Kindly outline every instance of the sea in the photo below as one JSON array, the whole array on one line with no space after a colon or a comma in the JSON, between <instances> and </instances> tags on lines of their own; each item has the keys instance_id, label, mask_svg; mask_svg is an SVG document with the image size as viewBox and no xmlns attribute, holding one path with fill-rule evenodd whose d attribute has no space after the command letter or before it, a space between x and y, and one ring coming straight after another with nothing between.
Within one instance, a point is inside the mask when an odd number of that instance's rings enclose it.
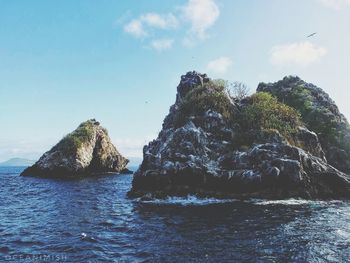
<instances>
[{"instance_id":1,"label":"sea","mask_svg":"<svg viewBox=\"0 0 350 263\"><path fill-rule=\"evenodd\" d=\"M120 175L116 174L78 180L57 180L18 176L25 167L0 167L0 262L197 262L350 262L350 202L341 200L325 201L314 201L294 199L272 201L256 199L242 200L205 198L200 199L193 196L152 200L129 199L126 194L131 189L132 175Z\"/></svg>"}]
</instances>

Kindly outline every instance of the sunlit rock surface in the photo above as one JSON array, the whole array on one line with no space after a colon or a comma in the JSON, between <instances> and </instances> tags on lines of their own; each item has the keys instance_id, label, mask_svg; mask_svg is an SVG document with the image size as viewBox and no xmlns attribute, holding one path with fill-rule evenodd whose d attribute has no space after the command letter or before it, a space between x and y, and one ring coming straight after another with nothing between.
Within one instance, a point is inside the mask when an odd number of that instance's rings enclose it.
<instances>
[{"instance_id":1,"label":"sunlit rock surface","mask_svg":"<svg viewBox=\"0 0 350 263\"><path fill-rule=\"evenodd\" d=\"M93 119L82 123L77 129L65 137L49 151L47 152L32 166L23 171L21 175L30 176L55 177L76 177L87 176L111 172L115 173L122 172L128 172L126 166L129 161L119 153L109 137L107 130L100 126L100 123Z\"/></svg>"}]
</instances>

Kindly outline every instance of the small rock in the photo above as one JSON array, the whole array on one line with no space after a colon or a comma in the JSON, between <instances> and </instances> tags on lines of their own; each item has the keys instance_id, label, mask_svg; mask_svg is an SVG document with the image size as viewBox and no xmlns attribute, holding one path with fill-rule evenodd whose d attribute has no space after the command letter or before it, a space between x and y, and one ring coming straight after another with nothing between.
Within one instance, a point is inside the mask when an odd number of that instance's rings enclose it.
<instances>
[{"instance_id":1,"label":"small rock","mask_svg":"<svg viewBox=\"0 0 350 263\"><path fill-rule=\"evenodd\" d=\"M126 167L128 160L121 155L111 141L106 130L99 125L100 124L94 118L79 125L77 129L65 137L49 151L44 154L34 165L24 170L21 175L28 176L55 177L77 177L86 176L111 172L124 172L128 171Z\"/></svg>"}]
</instances>

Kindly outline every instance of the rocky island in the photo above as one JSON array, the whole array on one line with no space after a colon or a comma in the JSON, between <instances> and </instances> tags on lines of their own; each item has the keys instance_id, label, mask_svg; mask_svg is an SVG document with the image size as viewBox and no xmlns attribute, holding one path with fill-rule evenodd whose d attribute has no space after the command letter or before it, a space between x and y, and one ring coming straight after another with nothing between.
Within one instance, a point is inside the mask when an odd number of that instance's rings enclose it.
<instances>
[{"instance_id":1,"label":"rocky island","mask_svg":"<svg viewBox=\"0 0 350 263\"><path fill-rule=\"evenodd\" d=\"M200 196L231 197L283 198L298 197L311 199L350 198L350 126L333 101L324 91L312 84L307 83L297 77L289 76L275 83L259 84L256 94L244 97L232 96L223 81L212 80L205 75L194 71L182 76L177 89L176 101L164 121L162 129L157 138L144 147L142 164L134 175L130 197L151 197L178 196L193 194Z\"/></svg>"},{"instance_id":2,"label":"rocky island","mask_svg":"<svg viewBox=\"0 0 350 263\"><path fill-rule=\"evenodd\" d=\"M49 151L44 154L34 165L24 170L21 175L26 176L55 177L65 177L72 178L88 176L106 173L130 173L126 167L129 160L123 157L112 143L105 128L101 127L99 123L94 118L80 124L78 128L66 136Z\"/></svg>"}]
</instances>

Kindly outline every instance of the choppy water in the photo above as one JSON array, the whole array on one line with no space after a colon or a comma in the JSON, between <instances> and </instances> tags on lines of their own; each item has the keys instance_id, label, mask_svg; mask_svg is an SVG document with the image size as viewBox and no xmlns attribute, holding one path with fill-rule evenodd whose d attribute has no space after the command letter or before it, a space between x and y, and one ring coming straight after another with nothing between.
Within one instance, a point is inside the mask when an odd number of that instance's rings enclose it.
<instances>
[{"instance_id":1,"label":"choppy water","mask_svg":"<svg viewBox=\"0 0 350 263\"><path fill-rule=\"evenodd\" d=\"M252 200L246 201L187 198L171 198L144 202L126 199L126 193L130 189L132 177L128 175L117 175L71 181L42 179L18 176L23 168L0 168L0 262L234 262L350 262L350 201L334 201L330 202L295 200L269 201L263 200Z\"/></svg>"}]
</instances>

